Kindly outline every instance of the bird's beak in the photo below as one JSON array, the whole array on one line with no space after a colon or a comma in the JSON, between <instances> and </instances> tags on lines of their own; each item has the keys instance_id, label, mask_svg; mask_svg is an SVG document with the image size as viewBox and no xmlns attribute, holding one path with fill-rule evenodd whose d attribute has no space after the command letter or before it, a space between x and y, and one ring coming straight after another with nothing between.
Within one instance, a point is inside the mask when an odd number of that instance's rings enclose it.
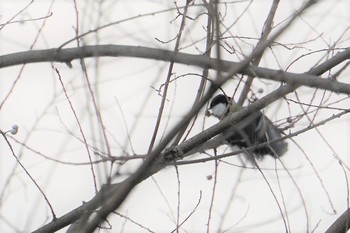
<instances>
[{"instance_id":1,"label":"bird's beak","mask_svg":"<svg viewBox=\"0 0 350 233\"><path fill-rule=\"evenodd\" d=\"M209 117L213 114L212 113L211 109L207 109L205 113L205 116Z\"/></svg>"}]
</instances>

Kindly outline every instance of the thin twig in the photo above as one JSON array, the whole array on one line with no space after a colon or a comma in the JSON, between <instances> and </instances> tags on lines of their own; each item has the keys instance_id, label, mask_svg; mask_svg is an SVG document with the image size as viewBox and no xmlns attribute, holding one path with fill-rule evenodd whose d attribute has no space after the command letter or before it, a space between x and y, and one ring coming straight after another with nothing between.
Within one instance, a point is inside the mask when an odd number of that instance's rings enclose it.
<instances>
[{"instance_id":1,"label":"thin twig","mask_svg":"<svg viewBox=\"0 0 350 233\"><path fill-rule=\"evenodd\" d=\"M211 232L210 228L211 218L213 210L215 197L217 181L218 181L218 164L219 166L218 160L215 160L214 167L214 181L212 189L211 197L210 202L210 206L208 211L207 228L207 233ZM214 150L215 156L216 154L216 150Z\"/></svg>"},{"instance_id":2,"label":"thin twig","mask_svg":"<svg viewBox=\"0 0 350 233\"><path fill-rule=\"evenodd\" d=\"M0 134L2 135L6 142L9 147L10 150L12 154L16 160L17 162L21 167L27 175L37 188L44 198L50 209L53 219L54 222L57 218L52 206L43 190L41 189L39 185L35 180L30 174L29 172L21 162L16 155L13 149L11 144L8 139L5 132L4 132L0 130Z\"/></svg>"},{"instance_id":3,"label":"thin twig","mask_svg":"<svg viewBox=\"0 0 350 233\"><path fill-rule=\"evenodd\" d=\"M272 30L273 24L273 19L275 15L279 2L279 0L274 0L273 2L267 18L264 24L261 36L256 47L259 47L261 43L265 43L268 37L268 36ZM250 75L245 83L245 84L242 91L237 103L241 106L243 106L245 100L250 90L251 86L253 82L254 76ZM255 57L252 63L257 66L259 64L263 54L260 54L260 56Z\"/></svg>"},{"instance_id":4,"label":"thin twig","mask_svg":"<svg viewBox=\"0 0 350 233\"><path fill-rule=\"evenodd\" d=\"M81 135L83 139L84 143L88 156L90 164L90 168L92 173L92 176L94 184L95 189L97 192L97 187L96 178L92 161L92 157L89 149L86 137L81 124L78 117L73 105L66 91L65 87L58 69L52 66L58 76L59 81L62 87L66 98L69 104L71 110L78 125Z\"/></svg>"},{"instance_id":5,"label":"thin twig","mask_svg":"<svg viewBox=\"0 0 350 233\"><path fill-rule=\"evenodd\" d=\"M166 101L167 95L170 79L172 75L175 62L171 61L169 65L167 76L165 81L164 88L158 114L156 122L152 136L149 146L147 154L151 153L158 133L159 128L163 113ZM186 17L188 9L189 3L187 2L186 6L184 9L184 13L182 14L182 18L179 30L177 35L176 40L174 51L174 54L178 52L182 36L183 31L185 27Z\"/></svg>"}]
</instances>

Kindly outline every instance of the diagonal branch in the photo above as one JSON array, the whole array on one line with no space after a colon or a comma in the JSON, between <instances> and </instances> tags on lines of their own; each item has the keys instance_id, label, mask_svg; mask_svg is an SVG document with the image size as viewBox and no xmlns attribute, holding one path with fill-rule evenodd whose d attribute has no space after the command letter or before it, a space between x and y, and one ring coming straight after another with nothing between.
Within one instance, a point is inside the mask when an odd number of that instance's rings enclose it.
<instances>
[{"instance_id":1,"label":"diagonal branch","mask_svg":"<svg viewBox=\"0 0 350 233\"><path fill-rule=\"evenodd\" d=\"M262 30L261 36L257 45L258 46L262 43L266 42L268 37L268 36L272 30L273 23L273 19L275 15L279 2L279 0L274 0L273 2L267 18L264 24L263 31ZM249 76L244 86L240 96L237 103L241 106L242 106L245 100L246 99L250 89L253 82L254 76ZM259 64L263 54L261 54L261 55L255 58L252 63L257 66Z\"/></svg>"}]
</instances>

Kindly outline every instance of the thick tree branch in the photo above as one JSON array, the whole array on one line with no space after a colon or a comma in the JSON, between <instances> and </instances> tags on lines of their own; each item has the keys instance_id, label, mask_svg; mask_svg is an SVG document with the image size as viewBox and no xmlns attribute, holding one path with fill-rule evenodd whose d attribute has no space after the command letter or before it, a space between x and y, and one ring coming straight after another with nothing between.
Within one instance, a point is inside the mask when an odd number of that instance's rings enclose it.
<instances>
[{"instance_id":1,"label":"thick tree branch","mask_svg":"<svg viewBox=\"0 0 350 233\"><path fill-rule=\"evenodd\" d=\"M346 233L350 228L350 209L347 209L327 230L326 233Z\"/></svg>"},{"instance_id":2,"label":"thick tree branch","mask_svg":"<svg viewBox=\"0 0 350 233\"><path fill-rule=\"evenodd\" d=\"M76 48L71 48L59 50L55 49L37 50L16 53L0 56L0 68L29 63L46 62L62 62L70 64L71 61L82 58L107 56L108 57L129 57L151 59L159 60L168 62L171 61L176 63L197 66L202 68L217 69L218 64L216 59L211 58L201 55L195 55L177 52L161 49L150 48L137 46L113 45L95 45ZM276 70L249 65L247 68L241 70L239 73L251 76L257 76L266 79L285 82L292 85L299 85L323 89L340 93L350 94L350 84L344 83L329 79L323 79L316 76L313 69L307 74L301 74ZM339 64L344 61L350 58L350 48L343 50L317 68L323 73L335 64ZM227 72L231 69L239 65L239 63L222 60L221 65L222 71Z\"/></svg>"}]
</instances>

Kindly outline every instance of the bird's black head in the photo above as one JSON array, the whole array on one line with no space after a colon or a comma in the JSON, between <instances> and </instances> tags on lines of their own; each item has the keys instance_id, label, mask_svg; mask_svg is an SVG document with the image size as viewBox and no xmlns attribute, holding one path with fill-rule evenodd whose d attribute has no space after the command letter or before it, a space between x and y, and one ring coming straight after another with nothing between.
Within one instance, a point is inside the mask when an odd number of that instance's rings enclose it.
<instances>
[{"instance_id":1,"label":"bird's black head","mask_svg":"<svg viewBox=\"0 0 350 233\"><path fill-rule=\"evenodd\" d=\"M226 115L229 110L229 109L227 106L230 101L231 101L231 98L222 94L219 94L212 99L206 114L207 116L211 116L212 115L220 119L221 118Z\"/></svg>"},{"instance_id":2,"label":"bird's black head","mask_svg":"<svg viewBox=\"0 0 350 233\"><path fill-rule=\"evenodd\" d=\"M221 104L223 104L227 105L230 100L231 102L231 98L222 94L220 94L216 96L211 100L210 107L210 109L216 105Z\"/></svg>"}]
</instances>

